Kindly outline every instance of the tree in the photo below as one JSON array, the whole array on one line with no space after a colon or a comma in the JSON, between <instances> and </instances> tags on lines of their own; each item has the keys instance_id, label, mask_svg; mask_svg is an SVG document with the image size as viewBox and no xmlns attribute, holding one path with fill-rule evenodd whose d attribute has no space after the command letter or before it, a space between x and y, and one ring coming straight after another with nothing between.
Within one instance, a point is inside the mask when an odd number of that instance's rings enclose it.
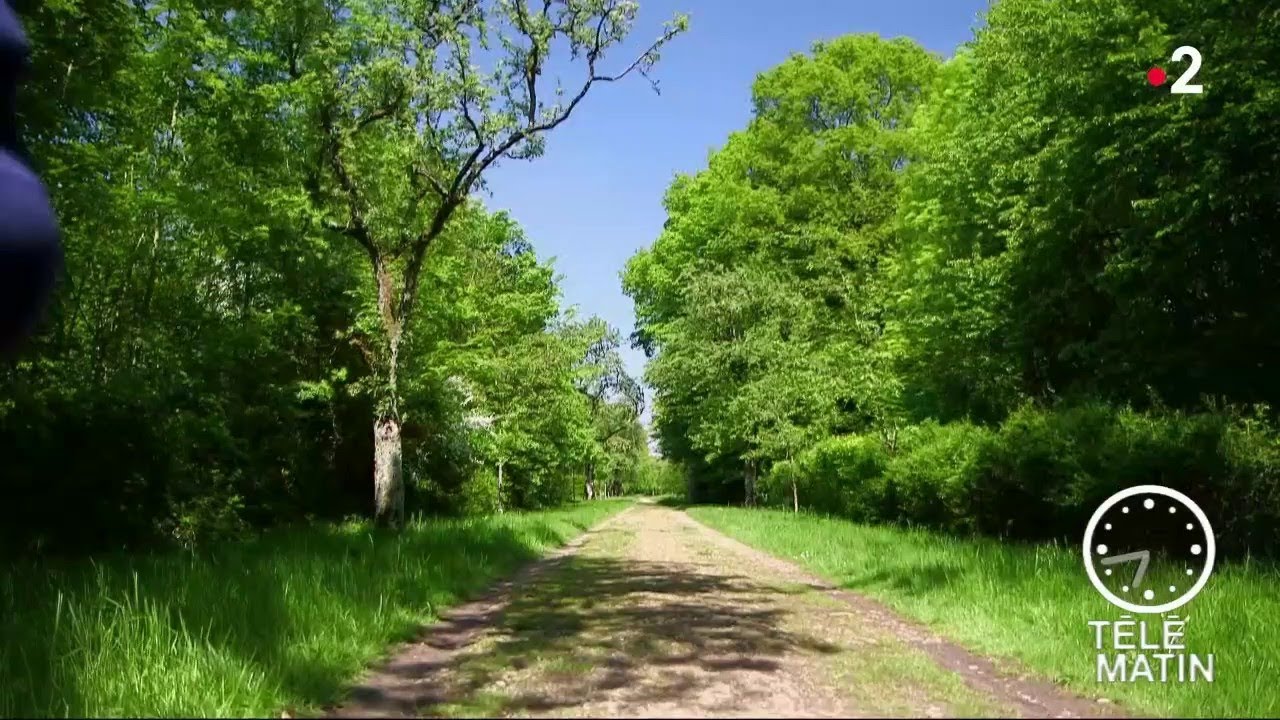
<instances>
[{"instance_id":1,"label":"tree","mask_svg":"<svg viewBox=\"0 0 1280 720\"><path fill-rule=\"evenodd\" d=\"M424 499L429 506L466 508L474 511L519 506L515 499L527 495L514 485L528 479L520 470L541 446L557 447L556 439L539 435L536 413L540 405L553 412L563 395L572 401L576 393L567 380L573 360L570 351L546 336L554 334L559 312L559 291L551 264L540 262L520 228L505 213L487 214L474 203L437 242L431 262L424 267L424 305L414 318L406 360L401 372L403 398L419 410L403 424L405 437L418 439L434 457L424 457L421 451L406 453L406 487L430 492ZM473 461L500 472L504 490L471 488L475 483L496 483L498 478L476 477ZM457 438L456 464L439 465L457 425L470 428ZM438 388L447 388L448 407L457 406L457 417L430 404Z\"/></svg>"},{"instance_id":2,"label":"tree","mask_svg":"<svg viewBox=\"0 0 1280 720\"><path fill-rule=\"evenodd\" d=\"M575 383L575 369L583 353L570 324L560 320L543 331L528 333L488 354L475 375L480 390L473 407L491 420L489 433L478 454L503 475L502 505L510 507L536 507L564 502L572 497L571 477L576 477L579 461L593 441L588 408Z\"/></svg>"},{"instance_id":3,"label":"tree","mask_svg":"<svg viewBox=\"0 0 1280 720\"><path fill-rule=\"evenodd\" d=\"M626 0L555 0L535 5L527 0L354 0L338 8L313 0L238 11L230 22L232 40L238 43L237 66L267 78L257 92L276 99L275 111L306 140L306 199L313 217L324 229L353 243L367 257L371 310L351 333L375 377L374 462L375 515L381 523L400 524L403 513L401 368L428 252L491 167L503 159L530 159L542 153L545 135L568 119L593 87L651 70L663 46L688 25L682 16L668 24L662 36L630 63L609 74L602 69L605 54L629 33L638 5ZM563 88L547 88L542 77L556 45L566 43L570 58L585 65L584 79L565 96ZM489 53L498 56L487 74L474 64Z\"/></svg>"},{"instance_id":4,"label":"tree","mask_svg":"<svg viewBox=\"0 0 1280 720\"><path fill-rule=\"evenodd\" d=\"M1280 14L1267 2L1168 3L1006 0L996 5L970 47L949 63L935 101L926 104L916 130L920 154L910 170L901 212L904 253L898 261L893 337L917 414L998 420L1025 397L1043 403L1091 397L1146 406L1196 407L1206 397L1275 404L1280 397L1275 361L1280 352L1272 327L1277 323L1277 262L1271 228L1277 223L1280 145L1272 119L1280 109L1276 95L1265 89L1280 81L1273 63ZM1205 54L1202 95L1176 95L1145 83L1147 68L1167 63L1175 47L1193 44ZM1053 83L1044 83L1038 67L1062 68Z\"/></svg>"},{"instance_id":5,"label":"tree","mask_svg":"<svg viewBox=\"0 0 1280 720\"><path fill-rule=\"evenodd\" d=\"M622 281L637 310L636 343L652 357L645 378L655 391L655 421L664 456L685 467L694 499L754 502L757 477L775 502L789 479L792 509L806 487L814 506L864 519L909 522L1039 538L1064 537L1109 491L1153 478L1178 483L1248 525L1274 485L1268 460L1234 460L1242 446L1253 459L1269 457L1276 411L1280 269L1271 230L1280 218L1280 133L1276 132L1280 10L1262 0L1145 4L1134 0L1001 0L968 46L942 66L912 43L854 36L819 45L757 78L754 117L695 175L676 178L666 195L667 223L652 247L632 257ZM1147 83L1146 71L1185 44L1199 48L1201 95L1176 95ZM1045 67L1062 69L1045 83Z\"/></svg>"},{"instance_id":6,"label":"tree","mask_svg":"<svg viewBox=\"0 0 1280 720\"><path fill-rule=\"evenodd\" d=\"M661 457L646 451L638 466L636 479L633 485L634 492L647 495L676 495L684 493L686 489L683 475L679 466Z\"/></svg>"},{"instance_id":7,"label":"tree","mask_svg":"<svg viewBox=\"0 0 1280 720\"><path fill-rule=\"evenodd\" d=\"M740 482L742 500L754 502L754 481L765 468L826 433L864 429L879 421L891 429L897 414L896 386L880 345L888 296L881 263L894 246L893 222L898 189L910 150L906 131L937 70L938 61L912 41L864 35L815 44L812 55L796 55L758 78L753 89L755 114L747 129L733 135L699 175L678 177L667 193L668 223L655 244L629 261L623 287L635 300L638 320L636 342L653 357L646 378L656 391L656 421L664 455L706 471L707 481L726 486Z\"/></svg>"},{"instance_id":8,"label":"tree","mask_svg":"<svg viewBox=\"0 0 1280 720\"><path fill-rule=\"evenodd\" d=\"M606 404L599 409L593 425L594 443L588 456L590 467L590 481L588 485L591 497L607 497L621 494L624 488L635 475L642 457L646 451L646 433L633 406L628 401L614 401ZM605 478L603 490L599 488L595 482L598 476Z\"/></svg>"},{"instance_id":9,"label":"tree","mask_svg":"<svg viewBox=\"0 0 1280 720\"><path fill-rule=\"evenodd\" d=\"M184 542L311 513L342 513L335 403L310 391L319 384L349 370L359 357L331 346L332 333L353 319L345 300L355 267L344 252L318 252L321 244L280 199L282 188L297 184L288 129L274 122L262 97L246 89L253 77L223 72L219 24L222 8L71 0L55 3L18 3L33 43L32 73L19 104L30 155L48 182L65 238L67 272L43 332L26 355L0 367L0 423L14 507L59 507L45 518L28 512L4 518L15 547L70 548L142 544L162 538ZM77 453L61 452L63 442L76 442Z\"/></svg>"},{"instance_id":10,"label":"tree","mask_svg":"<svg viewBox=\"0 0 1280 720\"><path fill-rule=\"evenodd\" d=\"M621 338L620 332L596 316L576 328L577 341L586 348L577 366L575 384L586 400L593 431L593 443L584 459L584 494L589 501L597 496L596 473L600 463L626 454L636 441L634 431L644 407L643 388L626 371L620 352ZM619 467L615 462L609 462L610 470Z\"/></svg>"},{"instance_id":11,"label":"tree","mask_svg":"<svg viewBox=\"0 0 1280 720\"><path fill-rule=\"evenodd\" d=\"M71 549L170 540L190 542L308 516L339 517L364 510L373 446L365 418L393 406L398 428L412 444L402 460L415 510L456 513L477 479L472 460L486 452L463 427L465 397L450 379L474 380L485 401L528 396L548 409L511 430L531 443L514 445L505 498L514 506L554 503L570 494L569 480L590 442L585 404L571 381L579 349L560 334L557 281L509 219L489 213L469 196L487 165L540 152L541 136L583 100L575 95L558 99L541 78L552 48L576 47L589 75L574 92L649 70L658 46L607 76L603 52L618 42L635 15L634 3L230 2L119 3L106 0L62 0L56 3L17 3L36 51L20 107L33 160L48 182L66 238L67 274L47 324L26 355L0 365L0 428L13 507L57 507L58 513L6 513L2 540L11 548ZM528 362L517 353L544 350L545 362ZM523 42L499 47L502 34Z\"/></svg>"}]
</instances>

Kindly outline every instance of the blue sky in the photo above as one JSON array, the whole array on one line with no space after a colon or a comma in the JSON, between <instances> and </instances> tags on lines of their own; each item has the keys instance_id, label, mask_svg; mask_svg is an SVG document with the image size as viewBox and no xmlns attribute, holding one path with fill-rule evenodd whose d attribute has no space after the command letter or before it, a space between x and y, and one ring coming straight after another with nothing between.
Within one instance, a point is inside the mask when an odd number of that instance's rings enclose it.
<instances>
[{"instance_id":1,"label":"blue sky","mask_svg":"<svg viewBox=\"0 0 1280 720\"><path fill-rule=\"evenodd\" d=\"M674 41L665 51L654 76L660 81L661 95L656 95L638 75L618 84L597 86L571 118L549 136L545 156L531 162L508 162L494 170L489 177L489 208L507 210L522 225L542 258L554 257L567 304L578 306L582 315L597 314L629 335L633 328L633 306L620 289L619 273L630 256L656 239L666 218L661 199L674 175L703 169L710 151L724 143L730 132L744 127L750 116L750 87L757 74L782 62L792 52L807 51L813 42L855 32L875 32L887 37L903 35L914 38L930 50L949 57L959 44L969 39L987 0L642 0L636 28L626 44L615 49L603 69L613 71L627 63L661 33L662 23L681 11L691 15L691 30ZM625 358L631 372L640 378L646 358L628 345ZM565 75L566 87L578 77Z\"/></svg>"}]
</instances>

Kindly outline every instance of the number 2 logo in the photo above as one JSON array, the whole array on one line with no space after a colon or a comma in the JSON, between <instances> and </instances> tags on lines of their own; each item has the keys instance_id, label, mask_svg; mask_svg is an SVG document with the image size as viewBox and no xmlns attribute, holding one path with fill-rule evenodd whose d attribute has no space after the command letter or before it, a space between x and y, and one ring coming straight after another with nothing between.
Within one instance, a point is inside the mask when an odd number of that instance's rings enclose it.
<instances>
[{"instance_id":1,"label":"number 2 logo","mask_svg":"<svg viewBox=\"0 0 1280 720\"><path fill-rule=\"evenodd\" d=\"M1202 60L1200 52L1193 46L1185 45L1177 48L1171 58L1175 63L1190 57L1191 63L1187 69L1172 85L1169 91L1173 94L1200 94L1204 91L1202 85L1190 83L1200 69Z\"/></svg>"}]
</instances>

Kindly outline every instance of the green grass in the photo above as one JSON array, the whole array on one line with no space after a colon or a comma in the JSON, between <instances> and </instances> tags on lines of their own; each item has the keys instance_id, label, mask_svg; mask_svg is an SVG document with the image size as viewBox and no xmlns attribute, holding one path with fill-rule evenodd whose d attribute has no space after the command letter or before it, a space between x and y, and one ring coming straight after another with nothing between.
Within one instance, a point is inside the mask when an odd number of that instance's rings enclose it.
<instances>
[{"instance_id":1,"label":"green grass","mask_svg":"<svg viewBox=\"0 0 1280 720\"><path fill-rule=\"evenodd\" d=\"M1076 547L1008 545L991 540L955 538L917 530L859 525L846 521L806 515L716 507L689 508L691 516L742 541L794 561L843 586L869 595L976 651L999 658L1008 658L1089 697L1105 697L1142 714L1185 716L1280 716L1280 587L1280 570L1242 564L1220 566L1199 596L1178 612L1186 620L1187 652L1215 654L1214 683L1096 683L1093 636L1088 620L1118 620L1122 612L1102 599L1088 582Z\"/></svg>"},{"instance_id":2,"label":"green grass","mask_svg":"<svg viewBox=\"0 0 1280 720\"><path fill-rule=\"evenodd\" d=\"M283 707L305 712L340 698L344 684L439 612L631 503L622 499L581 504L562 510L415 524L398 535L356 524L279 531L250 542L225 545L205 554L164 553L9 568L0 579L0 716L277 716Z\"/></svg>"}]
</instances>

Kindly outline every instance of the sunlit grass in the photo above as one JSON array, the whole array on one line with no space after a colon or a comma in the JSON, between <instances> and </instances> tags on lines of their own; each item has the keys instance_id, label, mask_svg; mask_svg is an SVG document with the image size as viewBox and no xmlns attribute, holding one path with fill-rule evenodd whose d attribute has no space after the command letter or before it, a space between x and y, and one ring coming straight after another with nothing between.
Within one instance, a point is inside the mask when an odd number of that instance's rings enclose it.
<instances>
[{"instance_id":1,"label":"sunlit grass","mask_svg":"<svg viewBox=\"0 0 1280 720\"><path fill-rule=\"evenodd\" d=\"M0 579L0 716L266 716L288 707L303 711L338 699L345 683L446 606L456 603L630 503L623 499L580 504L564 510L414 524L399 535L356 524L279 531L256 541L223 546L204 554L156 554L8 568Z\"/></svg>"},{"instance_id":2,"label":"sunlit grass","mask_svg":"<svg viewBox=\"0 0 1280 720\"><path fill-rule=\"evenodd\" d=\"M1219 566L1201 594L1177 613L1186 620L1186 652L1215 655L1214 683L1100 683L1096 682L1094 638L1088 620L1118 620L1122 612L1102 599L1089 583L1076 547L1009 545L990 540L957 538L922 531L860 525L842 520L781 512L698 506L688 511L693 517L743 541L799 563L841 585L876 598L978 652L1012 659L1087 696L1109 698L1138 713L1183 716L1278 716L1280 704L1280 573L1273 567L1239 564Z\"/></svg>"}]
</instances>

